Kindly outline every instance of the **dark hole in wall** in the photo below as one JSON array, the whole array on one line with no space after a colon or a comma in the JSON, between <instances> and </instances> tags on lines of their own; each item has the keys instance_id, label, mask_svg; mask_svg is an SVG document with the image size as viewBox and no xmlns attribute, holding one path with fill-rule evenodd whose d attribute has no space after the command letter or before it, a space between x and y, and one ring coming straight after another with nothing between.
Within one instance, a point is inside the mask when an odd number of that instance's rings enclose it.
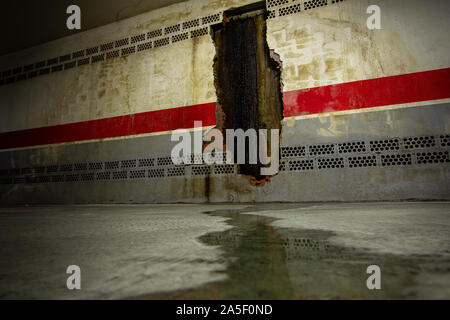
<instances>
[{"instance_id":1,"label":"dark hole in wall","mask_svg":"<svg viewBox=\"0 0 450 320\"><path fill-rule=\"evenodd\" d=\"M214 62L214 73L217 98L217 128L222 130L225 138L225 129L241 129L245 131L252 128L258 132L259 129L267 129L268 135L268 144L267 149L270 153L270 129L281 129L281 121L283 117L283 107L281 81L281 63L277 54L269 49L266 39L266 21L267 15L264 2L225 11L223 22L212 27L212 35L216 49L216 56ZM260 174L261 163L248 164L249 147L247 142L245 151L246 155L246 163L238 165L241 174L250 175L256 178L256 181L263 181L268 178ZM236 141L234 153L236 162Z\"/></svg>"}]
</instances>

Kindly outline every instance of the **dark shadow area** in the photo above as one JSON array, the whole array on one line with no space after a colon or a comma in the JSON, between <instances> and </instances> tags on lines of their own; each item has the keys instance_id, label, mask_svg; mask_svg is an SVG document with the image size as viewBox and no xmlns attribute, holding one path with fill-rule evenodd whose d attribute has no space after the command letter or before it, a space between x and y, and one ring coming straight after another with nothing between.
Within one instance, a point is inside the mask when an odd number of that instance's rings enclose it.
<instances>
[{"instance_id":1,"label":"dark shadow area","mask_svg":"<svg viewBox=\"0 0 450 320\"><path fill-rule=\"evenodd\" d=\"M186 0L133 0L129 1L117 0L42 0L38 1L34 0L20 1L3 1L0 22L0 33L3 41L0 50L0 55L6 54L45 43L51 41L112 23L163 7L184 1ZM78 5L81 10L81 30L69 30L66 26L66 20L71 15L66 13L66 8L71 5Z\"/></svg>"}]
</instances>

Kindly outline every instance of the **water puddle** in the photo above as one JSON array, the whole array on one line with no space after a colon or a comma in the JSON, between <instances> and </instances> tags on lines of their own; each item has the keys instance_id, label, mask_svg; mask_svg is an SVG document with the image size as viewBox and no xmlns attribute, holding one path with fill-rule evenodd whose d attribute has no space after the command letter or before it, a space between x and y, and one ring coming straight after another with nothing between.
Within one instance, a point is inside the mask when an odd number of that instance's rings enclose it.
<instances>
[{"instance_id":1,"label":"water puddle","mask_svg":"<svg viewBox=\"0 0 450 320\"><path fill-rule=\"evenodd\" d=\"M383 255L359 249L341 247L330 244L328 239L335 234L325 231L295 229L291 228L274 228L269 225L276 219L254 214L241 214L245 212L252 212L275 209L275 210L296 208L300 205L268 205L250 206L241 210L224 210L209 212L207 214L229 218L228 223L234 227L230 230L211 233L203 236L198 239L207 245L218 246L223 250L223 259L227 266L225 272L227 280L208 284L197 288L152 294L140 297L147 299L404 299L427 298L430 293L439 290L433 280L440 274L448 274L450 262L437 256L407 256ZM366 285L366 281L369 276L366 272L367 266L377 264L382 270L381 290L369 290Z\"/></svg>"}]
</instances>

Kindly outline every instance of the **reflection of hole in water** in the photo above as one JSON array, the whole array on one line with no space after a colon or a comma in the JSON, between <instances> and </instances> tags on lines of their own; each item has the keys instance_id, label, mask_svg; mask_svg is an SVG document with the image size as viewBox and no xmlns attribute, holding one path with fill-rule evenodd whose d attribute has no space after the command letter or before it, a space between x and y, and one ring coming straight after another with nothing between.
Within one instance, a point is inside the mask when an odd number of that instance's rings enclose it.
<instances>
[{"instance_id":1,"label":"reflection of hole in water","mask_svg":"<svg viewBox=\"0 0 450 320\"><path fill-rule=\"evenodd\" d=\"M199 239L208 245L221 246L228 264L226 274L230 278L221 285L221 298L298 299L394 299L417 298L417 284L414 279L427 268L431 272L447 272L449 267L449 261L438 257L381 255L365 250L341 247L330 244L328 239L335 234L324 231L287 229L283 228L275 229L268 225L275 219L252 215L243 215L235 211L217 211L211 214L232 218L227 222L235 227L231 230L205 235ZM366 281L369 276L366 272L367 267L373 264L379 265L382 272L382 290L367 290ZM243 211L267 210L267 206L259 206Z\"/></svg>"},{"instance_id":2,"label":"reflection of hole in water","mask_svg":"<svg viewBox=\"0 0 450 320\"><path fill-rule=\"evenodd\" d=\"M226 280L207 284L197 288L154 294L144 297L152 299L403 299L426 298L429 293L435 291L442 296L446 296L445 278L450 268L450 261L442 257L432 256L400 256L376 254L366 250L342 247L331 244L329 240L335 233L318 230L305 230L286 228L274 228L269 225L276 219L261 216L241 214L243 212L251 212L297 208L299 205L262 204L241 210L214 211L207 214L225 217L233 228L226 231L207 234L198 239L203 243L213 246L218 246L222 251L222 257L218 262L226 262ZM381 267L381 290L367 290L366 281L369 276L366 272L367 267L373 263ZM423 278L435 274L441 274L444 281L424 282ZM422 282L415 280L422 277Z\"/></svg>"}]
</instances>

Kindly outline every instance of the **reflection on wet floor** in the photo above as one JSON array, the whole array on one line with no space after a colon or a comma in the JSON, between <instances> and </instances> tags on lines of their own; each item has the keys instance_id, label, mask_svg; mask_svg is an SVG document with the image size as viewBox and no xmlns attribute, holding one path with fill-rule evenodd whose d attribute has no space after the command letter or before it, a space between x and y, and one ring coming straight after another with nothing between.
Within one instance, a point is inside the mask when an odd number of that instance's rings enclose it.
<instances>
[{"instance_id":1,"label":"reflection on wet floor","mask_svg":"<svg viewBox=\"0 0 450 320\"><path fill-rule=\"evenodd\" d=\"M273 228L269 224L276 219L256 215L240 214L244 212L255 212L255 207L242 210L223 210L206 213L229 218L228 223L234 227L228 231L211 233L198 238L202 243L220 247L223 251L223 258L227 265L226 274L228 280L208 284L198 288L149 295L141 298L160 299L404 299L425 298L422 293L423 288L415 281L416 277L428 272L447 274L450 269L450 260L437 256L402 256L378 254L359 249L339 247L329 244L328 239L335 234L326 231L293 229L289 228ZM369 276L366 272L367 267L374 264L381 268L381 290L369 290L366 285L366 281ZM257 210L271 210L270 205L258 206ZM287 208L295 208L295 205L282 205ZM279 203L274 209L280 209ZM434 288L427 287L428 292Z\"/></svg>"}]
</instances>

